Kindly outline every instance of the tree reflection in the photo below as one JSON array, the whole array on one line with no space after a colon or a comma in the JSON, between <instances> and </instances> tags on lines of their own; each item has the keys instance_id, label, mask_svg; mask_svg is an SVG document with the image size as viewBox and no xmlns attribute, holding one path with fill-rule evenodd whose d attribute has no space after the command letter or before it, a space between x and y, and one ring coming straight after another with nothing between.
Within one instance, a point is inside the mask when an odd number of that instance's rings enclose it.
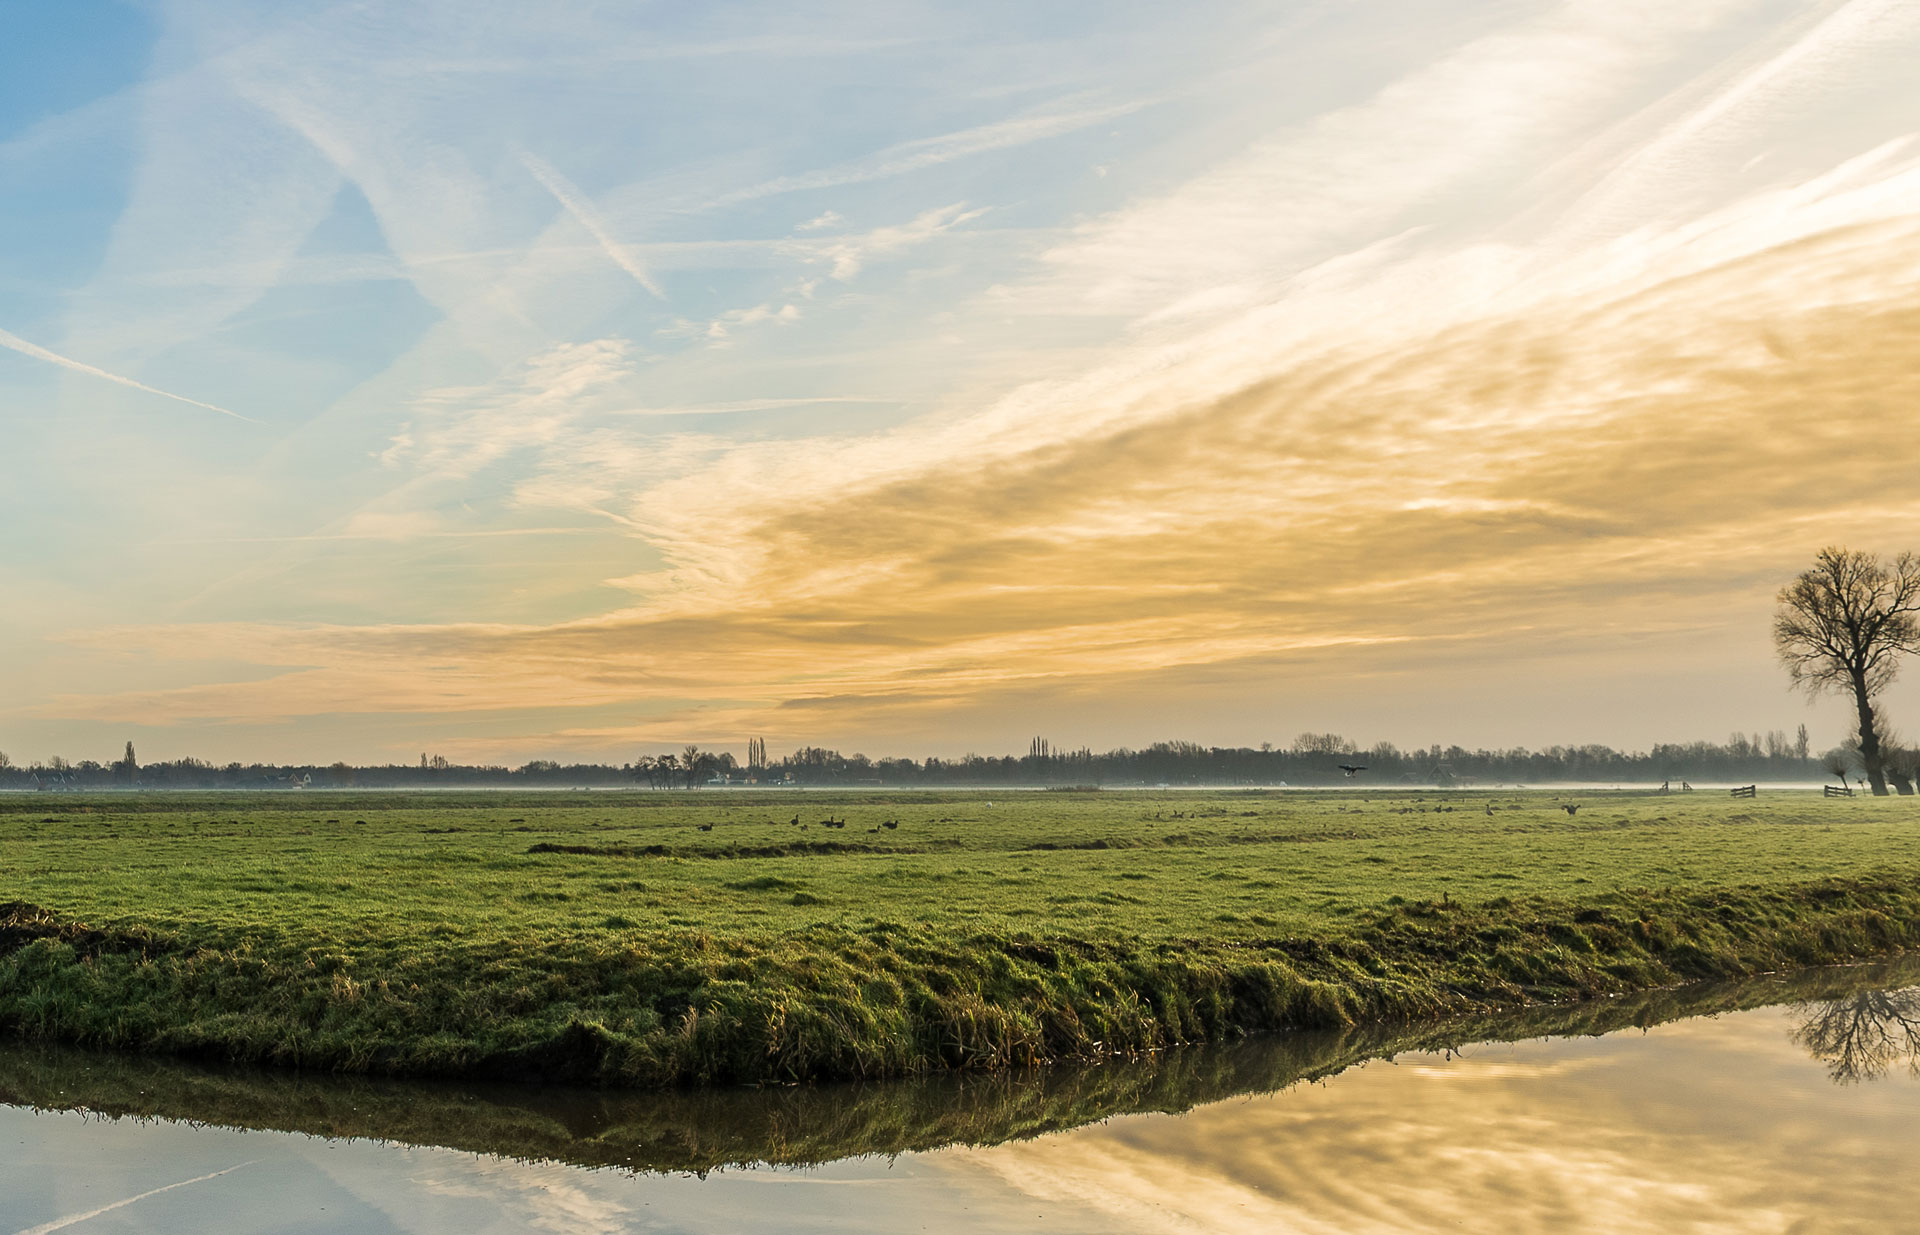
<instances>
[{"instance_id":1,"label":"tree reflection","mask_svg":"<svg viewBox=\"0 0 1920 1235\"><path fill-rule=\"evenodd\" d=\"M1858 992L1839 999L1803 1004L1793 1035L1795 1041L1829 1066L1829 1075L1837 1083L1846 1084L1879 1079L1904 1061L1910 1074L1920 1078L1920 986L1901 989Z\"/></svg>"}]
</instances>

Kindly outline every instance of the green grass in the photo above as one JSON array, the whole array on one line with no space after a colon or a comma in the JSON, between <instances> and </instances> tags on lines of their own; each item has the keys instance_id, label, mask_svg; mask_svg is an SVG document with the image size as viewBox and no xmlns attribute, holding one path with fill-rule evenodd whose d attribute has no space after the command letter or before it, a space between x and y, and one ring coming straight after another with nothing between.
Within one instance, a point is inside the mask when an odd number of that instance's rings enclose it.
<instances>
[{"instance_id":1,"label":"green grass","mask_svg":"<svg viewBox=\"0 0 1920 1235\"><path fill-rule=\"evenodd\" d=\"M1176 1112L1238 1096L1277 1092L1300 1082L1328 1077L1366 1060L1485 1042L1600 1034L1780 1003L1827 1000L1920 980L1920 959L1885 964L1804 970L1776 977L1686 987L1407 1025L1374 1024L1252 1038L1150 1054L1121 1066L1062 1065L1017 1074L929 1073L885 1083L611 1092L562 1087L450 1084L220 1067L83 1052L60 1046L0 1045L0 1103L115 1118L164 1118L208 1125L433 1145L489 1155L658 1172L699 1172L751 1164L812 1165L857 1155L902 1153L1024 1139L1136 1112Z\"/></svg>"},{"instance_id":2,"label":"green grass","mask_svg":"<svg viewBox=\"0 0 1920 1235\"><path fill-rule=\"evenodd\" d=\"M1543 1001L1869 955L1920 943L1920 805L1911 799L1839 801L1777 791L1754 801L1583 793L1250 793L944 794L312 794L0 798L0 928L0 1024L26 1036L364 1072L549 1076L633 1084L895 1074L938 1067L1018 1064L1272 1029Z\"/></svg>"}]
</instances>

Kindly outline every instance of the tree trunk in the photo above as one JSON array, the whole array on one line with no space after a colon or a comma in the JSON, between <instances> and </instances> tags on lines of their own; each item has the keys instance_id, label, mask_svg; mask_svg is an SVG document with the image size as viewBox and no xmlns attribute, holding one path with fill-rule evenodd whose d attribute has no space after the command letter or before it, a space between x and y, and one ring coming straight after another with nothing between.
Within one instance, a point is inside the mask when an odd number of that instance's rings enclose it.
<instances>
[{"instance_id":1,"label":"tree trunk","mask_svg":"<svg viewBox=\"0 0 1920 1235\"><path fill-rule=\"evenodd\" d=\"M1872 791L1875 796L1887 796L1888 792L1879 737L1875 724L1875 716L1863 673L1857 672L1853 674L1852 683L1858 714L1859 733L1862 762Z\"/></svg>"}]
</instances>

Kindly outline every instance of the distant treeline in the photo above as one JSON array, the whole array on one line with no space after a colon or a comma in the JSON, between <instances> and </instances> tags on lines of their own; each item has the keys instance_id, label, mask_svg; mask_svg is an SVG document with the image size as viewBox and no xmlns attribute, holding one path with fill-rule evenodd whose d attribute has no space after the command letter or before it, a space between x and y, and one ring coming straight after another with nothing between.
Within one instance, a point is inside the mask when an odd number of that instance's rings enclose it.
<instances>
[{"instance_id":1,"label":"distant treeline","mask_svg":"<svg viewBox=\"0 0 1920 1235\"><path fill-rule=\"evenodd\" d=\"M1097 753L1087 748L1061 751L1037 737L1025 755L871 759L808 746L782 758L770 758L758 738L747 744L752 762L743 764L730 753L688 747L678 754L644 755L625 765L531 762L519 767L457 764L424 754L418 764L370 765L215 764L193 759L140 765L130 743L123 759L107 764L59 759L22 768L0 755L0 789L86 790L119 788L178 789L497 787L608 787L695 788L705 785L878 786L1317 785L1360 783L1449 787L1575 781L1609 783L1802 781L1828 778L1849 761L1843 752L1812 752L1804 725L1798 733L1734 734L1724 743L1660 744L1647 751L1624 752L1602 745L1470 750L1458 746L1403 749L1386 742L1363 748L1334 734L1303 734L1288 747L1208 747L1179 740Z\"/></svg>"}]
</instances>

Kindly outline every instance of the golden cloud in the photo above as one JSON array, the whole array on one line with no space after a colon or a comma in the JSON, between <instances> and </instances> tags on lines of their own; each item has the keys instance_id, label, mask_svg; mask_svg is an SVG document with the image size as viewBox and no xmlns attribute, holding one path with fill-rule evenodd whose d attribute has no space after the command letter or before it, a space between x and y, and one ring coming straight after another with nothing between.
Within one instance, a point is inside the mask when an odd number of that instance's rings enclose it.
<instances>
[{"instance_id":1,"label":"golden cloud","mask_svg":"<svg viewBox=\"0 0 1920 1235\"><path fill-rule=\"evenodd\" d=\"M1820 544L1908 545L1920 504L1911 421L1920 390L1920 218L1883 193L1872 210L1829 218L1758 244L1731 219L1557 268L1474 251L1326 291L1309 276L1271 306L1198 337L1146 347L1075 384L1030 387L976 416L934 421L865 441L739 449L635 496L621 509L668 562L664 570L621 582L640 594L627 609L544 625L153 626L73 636L169 658L217 658L285 668L267 679L144 692L65 696L43 710L69 718L262 719L344 712L634 707L652 712L617 736L670 739L700 707L706 723L785 735L829 712L844 724L982 704L1038 687L1083 692L1153 674L1252 665L1274 674L1338 647L1357 672L1426 651L1466 664L1593 646L1605 637L1726 630L1732 614L1754 623L1772 589ZM1491 263L1507 271L1493 293L1433 287ZM567 491L563 458L538 480L547 492Z\"/></svg>"}]
</instances>

